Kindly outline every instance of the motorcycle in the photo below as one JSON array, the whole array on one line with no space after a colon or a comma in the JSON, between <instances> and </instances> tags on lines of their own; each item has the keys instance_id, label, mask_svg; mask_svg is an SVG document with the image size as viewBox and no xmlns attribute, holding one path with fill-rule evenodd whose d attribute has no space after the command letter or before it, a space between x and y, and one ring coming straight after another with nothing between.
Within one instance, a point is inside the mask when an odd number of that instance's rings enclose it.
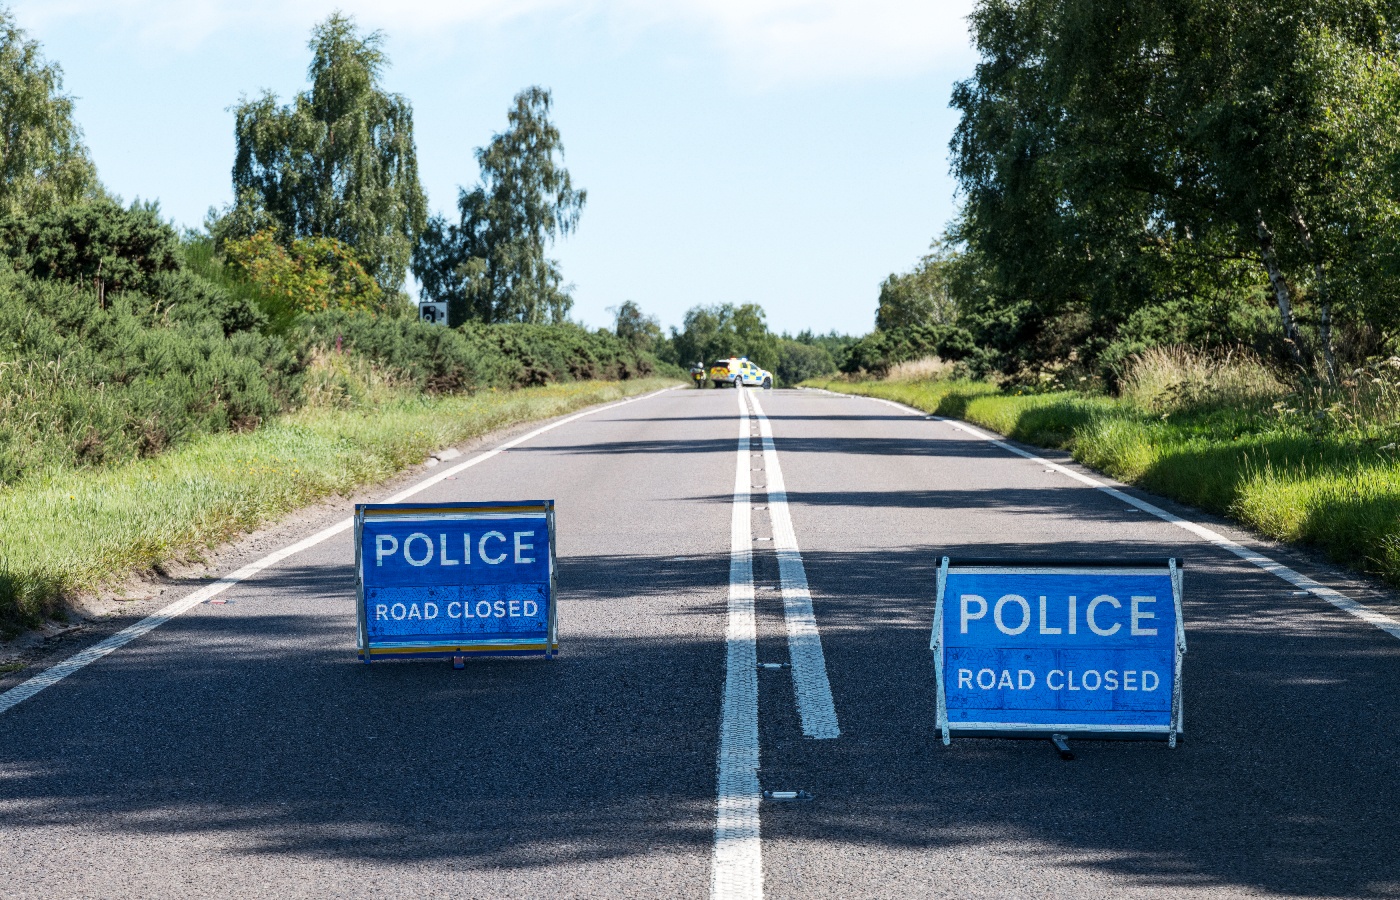
<instances>
[{"instance_id":1,"label":"motorcycle","mask_svg":"<svg viewBox=\"0 0 1400 900\"><path fill-rule=\"evenodd\" d=\"M706 379L706 372L703 365L695 365L690 368L690 375L697 388L704 388Z\"/></svg>"}]
</instances>

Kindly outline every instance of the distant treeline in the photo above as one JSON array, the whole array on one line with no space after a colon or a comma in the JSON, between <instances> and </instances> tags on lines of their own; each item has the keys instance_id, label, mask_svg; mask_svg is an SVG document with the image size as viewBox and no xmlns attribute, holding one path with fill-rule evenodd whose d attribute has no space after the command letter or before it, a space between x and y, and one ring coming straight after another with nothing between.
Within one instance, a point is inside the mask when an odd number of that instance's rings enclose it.
<instances>
[{"instance_id":1,"label":"distant treeline","mask_svg":"<svg viewBox=\"0 0 1400 900\"><path fill-rule=\"evenodd\" d=\"M855 339L833 332L821 336L806 330L796 335L771 333L763 310L758 304L697 306L686 312L681 328L671 328L669 335L665 334L654 317L647 316L636 303L629 301L616 308L615 333L639 350L650 353L671 366L686 368L697 363L705 364L735 356L745 356L776 375L780 385L791 386L809 378L836 373Z\"/></svg>"}]
</instances>

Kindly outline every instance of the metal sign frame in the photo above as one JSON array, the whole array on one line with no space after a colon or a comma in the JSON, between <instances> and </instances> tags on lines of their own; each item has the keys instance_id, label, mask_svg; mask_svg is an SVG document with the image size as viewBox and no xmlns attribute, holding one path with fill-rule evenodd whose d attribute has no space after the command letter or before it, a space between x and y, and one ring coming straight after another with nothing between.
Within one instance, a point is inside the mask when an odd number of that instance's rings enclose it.
<instances>
[{"instance_id":1,"label":"metal sign frame","mask_svg":"<svg viewBox=\"0 0 1400 900\"><path fill-rule=\"evenodd\" d=\"M1181 560L1176 558L1143 560L1096 560L1058 564L1029 560L952 559L944 555L937 572L937 591L930 649L934 653L937 697L936 724L944 745L949 745L954 734L965 737L1046 738L1058 735L1095 739L1126 740L1164 740L1173 748L1184 729L1184 714L1182 692L1182 665L1186 642L1182 610L1183 585ZM1141 572L1146 569L1157 575L1166 569L1172 583L1175 629L1172 694L1169 723L1164 726L1127 726L1021 723L949 723L944 664L945 639L943 634L945 593L950 568L977 569L984 573L1029 574L1051 573L1069 574L1082 570Z\"/></svg>"},{"instance_id":2,"label":"metal sign frame","mask_svg":"<svg viewBox=\"0 0 1400 900\"><path fill-rule=\"evenodd\" d=\"M557 583L555 510L553 499L509 502L456 502L393 504L356 504L354 529L357 617L357 645L359 658L367 664L375 660L402 658L454 658L468 656L505 656L540 655L551 660L559 651L557 628ZM543 642L537 638L494 638L472 641L376 641L370 644L363 559L363 527L367 518L383 521L477 521L522 516L543 515L548 533L548 564L547 635Z\"/></svg>"}]
</instances>

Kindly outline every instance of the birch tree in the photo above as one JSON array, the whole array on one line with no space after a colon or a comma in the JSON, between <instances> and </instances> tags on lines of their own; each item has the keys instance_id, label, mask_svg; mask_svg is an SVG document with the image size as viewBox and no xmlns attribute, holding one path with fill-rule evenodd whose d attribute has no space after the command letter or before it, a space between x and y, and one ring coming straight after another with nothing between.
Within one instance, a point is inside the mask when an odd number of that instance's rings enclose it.
<instances>
[{"instance_id":1,"label":"birch tree","mask_svg":"<svg viewBox=\"0 0 1400 900\"><path fill-rule=\"evenodd\" d=\"M552 94L537 85L517 94L508 116L508 127L475 153L482 179L472 190L460 190L457 224L436 216L427 229L414 256L414 271L427 298L448 303L450 326L467 321L544 323L565 321L572 303L556 261L546 255L553 241L574 231L587 198L586 190L575 188L565 164L561 134L550 118Z\"/></svg>"},{"instance_id":2,"label":"birch tree","mask_svg":"<svg viewBox=\"0 0 1400 900\"><path fill-rule=\"evenodd\" d=\"M313 57L307 73L312 86L284 107L270 91L235 107L236 155L232 173L236 207L225 217L222 237L251 237L239 223L275 222L287 247L297 238L332 238L351 247L386 293L402 288L412 251L426 223L426 200L419 181L411 104L402 96L386 92L381 79L389 64L380 32L361 34L352 18L336 13L314 28L309 45Z\"/></svg>"},{"instance_id":3,"label":"birch tree","mask_svg":"<svg viewBox=\"0 0 1400 900\"><path fill-rule=\"evenodd\" d=\"M43 58L40 47L19 28L10 12L0 7L0 216L29 217L97 197L101 192L94 165L82 140L82 132L73 119L73 99L64 93L61 68Z\"/></svg>"}]
</instances>

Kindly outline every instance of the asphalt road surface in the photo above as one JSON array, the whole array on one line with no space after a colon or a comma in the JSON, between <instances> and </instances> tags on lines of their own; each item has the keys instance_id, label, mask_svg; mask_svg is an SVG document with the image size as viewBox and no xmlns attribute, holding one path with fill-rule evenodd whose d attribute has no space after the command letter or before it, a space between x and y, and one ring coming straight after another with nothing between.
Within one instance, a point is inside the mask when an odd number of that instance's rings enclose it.
<instances>
[{"instance_id":1,"label":"asphalt road surface","mask_svg":"<svg viewBox=\"0 0 1400 900\"><path fill-rule=\"evenodd\" d=\"M556 659L384 662L356 661L352 538L348 531L289 557L178 616L0 714L0 894L6 897L367 896L520 897L1399 897L1400 640L1123 501L953 427L870 400L814 392L673 391L602 410L531 438L414 496L413 500L557 500L561 655ZM1186 562L1185 740L1173 750L1160 743L1076 742L1077 759L1064 763L1046 741L937 739L930 641L936 562L941 555L1067 559L1180 555ZM756 800L750 789L809 791L810 801ZM786 506L767 494L775 483L786 487ZM752 669L753 662L793 663L790 669Z\"/></svg>"}]
</instances>

